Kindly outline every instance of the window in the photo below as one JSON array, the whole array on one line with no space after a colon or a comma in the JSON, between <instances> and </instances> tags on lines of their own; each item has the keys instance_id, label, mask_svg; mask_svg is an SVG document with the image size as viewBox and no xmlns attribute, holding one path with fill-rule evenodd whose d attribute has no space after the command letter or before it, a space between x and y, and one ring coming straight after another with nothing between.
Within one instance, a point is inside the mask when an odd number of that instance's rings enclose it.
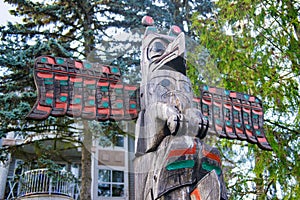
<instances>
[{"instance_id":1,"label":"window","mask_svg":"<svg viewBox=\"0 0 300 200\"><path fill-rule=\"evenodd\" d=\"M102 135L99 139L99 144L101 147L112 148L116 147L118 148L122 148L126 147L124 145L124 140L125 140L124 136L116 133L111 137L103 136Z\"/></svg>"},{"instance_id":2,"label":"window","mask_svg":"<svg viewBox=\"0 0 300 200\"><path fill-rule=\"evenodd\" d=\"M111 170L105 169L99 169L98 178L98 196L107 197L124 197L124 172L122 171Z\"/></svg>"},{"instance_id":3,"label":"window","mask_svg":"<svg viewBox=\"0 0 300 200\"><path fill-rule=\"evenodd\" d=\"M117 135L116 138L115 146L120 147L124 147L124 136L121 135Z\"/></svg>"}]
</instances>

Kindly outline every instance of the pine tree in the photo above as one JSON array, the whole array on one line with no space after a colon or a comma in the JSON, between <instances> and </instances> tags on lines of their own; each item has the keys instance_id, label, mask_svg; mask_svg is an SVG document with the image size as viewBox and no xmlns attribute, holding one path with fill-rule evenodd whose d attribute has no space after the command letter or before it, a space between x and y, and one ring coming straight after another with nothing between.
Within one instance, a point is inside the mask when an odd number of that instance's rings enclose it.
<instances>
[{"instance_id":1,"label":"pine tree","mask_svg":"<svg viewBox=\"0 0 300 200\"><path fill-rule=\"evenodd\" d=\"M82 143L82 182L81 199L91 199L91 157L92 133L87 122L83 122L84 126L83 131L73 126L75 120L68 118L53 118L40 122L25 120L25 116L29 111L36 98L36 93L32 75L32 68L35 57L42 55L49 55L85 59L93 61L111 62L120 66L125 74L131 66L138 74L139 56L139 51L133 51L131 55L123 53L112 60L107 59L112 52L105 51L112 46L116 46L116 42L122 46L122 42L118 41L105 42L105 38L109 38L111 31L121 30L129 32L142 28L140 21L144 15L152 15L160 28L174 24L178 24L191 35L192 33L189 27L192 13L201 7L204 15L210 11L211 3L205 0L199 2L170 0L153 2L149 0L143 2L114 0L102 1L92 0L88 1L64 0L56 1L52 0L46 1L27 1L7 0L9 4L15 5L16 9L11 11L12 15L21 17L24 21L15 24L9 23L1 28L0 66L7 71L0 78L0 138L12 131L25 136L29 134L40 134L46 131L50 131L71 142ZM97 53L104 49L104 59L100 58ZM78 134L84 138L82 142L75 139Z\"/></svg>"}]
</instances>

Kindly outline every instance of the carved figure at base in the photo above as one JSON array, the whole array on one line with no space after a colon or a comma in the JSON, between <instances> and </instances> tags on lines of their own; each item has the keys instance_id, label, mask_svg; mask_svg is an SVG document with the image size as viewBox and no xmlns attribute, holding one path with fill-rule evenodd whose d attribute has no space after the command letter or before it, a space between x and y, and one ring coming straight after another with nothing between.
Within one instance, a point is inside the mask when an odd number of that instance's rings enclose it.
<instances>
[{"instance_id":1,"label":"carved figure at base","mask_svg":"<svg viewBox=\"0 0 300 200\"><path fill-rule=\"evenodd\" d=\"M141 108L137 122L136 133L137 138L136 143L136 150L135 169L136 199L154 200L159 199L164 200L168 199L172 200L203 199L227 199L226 191L221 168L220 152L216 149L204 144L201 140L205 137L208 127L208 123L203 116L200 110L193 107L193 94L190 81L186 76L185 43L184 33L177 26L173 26L167 36L159 34L153 24L153 20L149 17L144 17L144 22L147 26L144 37L142 47L142 56L141 63L142 67Z\"/></svg>"}]
</instances>

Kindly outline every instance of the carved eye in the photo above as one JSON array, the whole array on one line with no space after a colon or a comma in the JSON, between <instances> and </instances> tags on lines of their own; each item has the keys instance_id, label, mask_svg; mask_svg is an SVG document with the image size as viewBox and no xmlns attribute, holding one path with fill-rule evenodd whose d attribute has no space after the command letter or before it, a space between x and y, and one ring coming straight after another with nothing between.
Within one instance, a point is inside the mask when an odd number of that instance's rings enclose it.
<instances>
[{"instance_id":1,"label":"carved eye","mask_svg":"<svg viewBox=\"0 0 300 200\"><path fill-rule=\"evenodd\" d=\"M160 82L160 86L161 85L165 87L169 87L171 83L170 80L166 79L164 79Z\"/></svg>"},{"instance_id":2,"label":"carved eye","mask_svg":"<svg viewBox=\"0 0 300 200\"><path fill-rule=\"evenodd\" d=\"M155 53L161 52L161 55L165 50L165 46L159 41L157 42L155 42L152 47L151 50L152 51L157 52Z\"/></svg>"},{"instance_id":3,"label":"carved eye","mask_svg":"<svg viewBox=\"0 0 300 200\"><path fill-rule=\"evenodd\" d=\"M166 44L163 40L158 39L154 40L149 46L148 51L148 57L149 59L153 59L153 58L161 56L165 51L167 45Z\"/></svg>"},{"instance_id":4,"label":"carved eye","mask_svg":"<svg viewBox=\"0 0 300 200\"><path fill-rule=\"evenodd\" d=\"M190 93L192 90L190 84L186 83L188 82L182 82L181 80L180 85L180 89L188 93Z\"/></svg>"}]
</instances>

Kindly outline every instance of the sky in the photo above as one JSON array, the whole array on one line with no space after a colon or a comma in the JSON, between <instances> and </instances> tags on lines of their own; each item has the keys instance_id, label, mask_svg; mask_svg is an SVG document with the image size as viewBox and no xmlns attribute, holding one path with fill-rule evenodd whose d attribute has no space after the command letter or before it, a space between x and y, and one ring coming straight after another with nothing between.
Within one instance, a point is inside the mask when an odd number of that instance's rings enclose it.
<instances>
[{"instance_id":1,"label":"sky","mask_svg":"<svg viewBox=\"0 0 300 200\"><path fill-rule=\"evenodd\" d=\"M9 10L13 8L12 6L6 3L5 4L3 0L0 0L0 25L5 25L8 21L12 21L13 22L18 21L18 18L15 17L10 15L8 11Z\"/></svg>"}]
</instances>

